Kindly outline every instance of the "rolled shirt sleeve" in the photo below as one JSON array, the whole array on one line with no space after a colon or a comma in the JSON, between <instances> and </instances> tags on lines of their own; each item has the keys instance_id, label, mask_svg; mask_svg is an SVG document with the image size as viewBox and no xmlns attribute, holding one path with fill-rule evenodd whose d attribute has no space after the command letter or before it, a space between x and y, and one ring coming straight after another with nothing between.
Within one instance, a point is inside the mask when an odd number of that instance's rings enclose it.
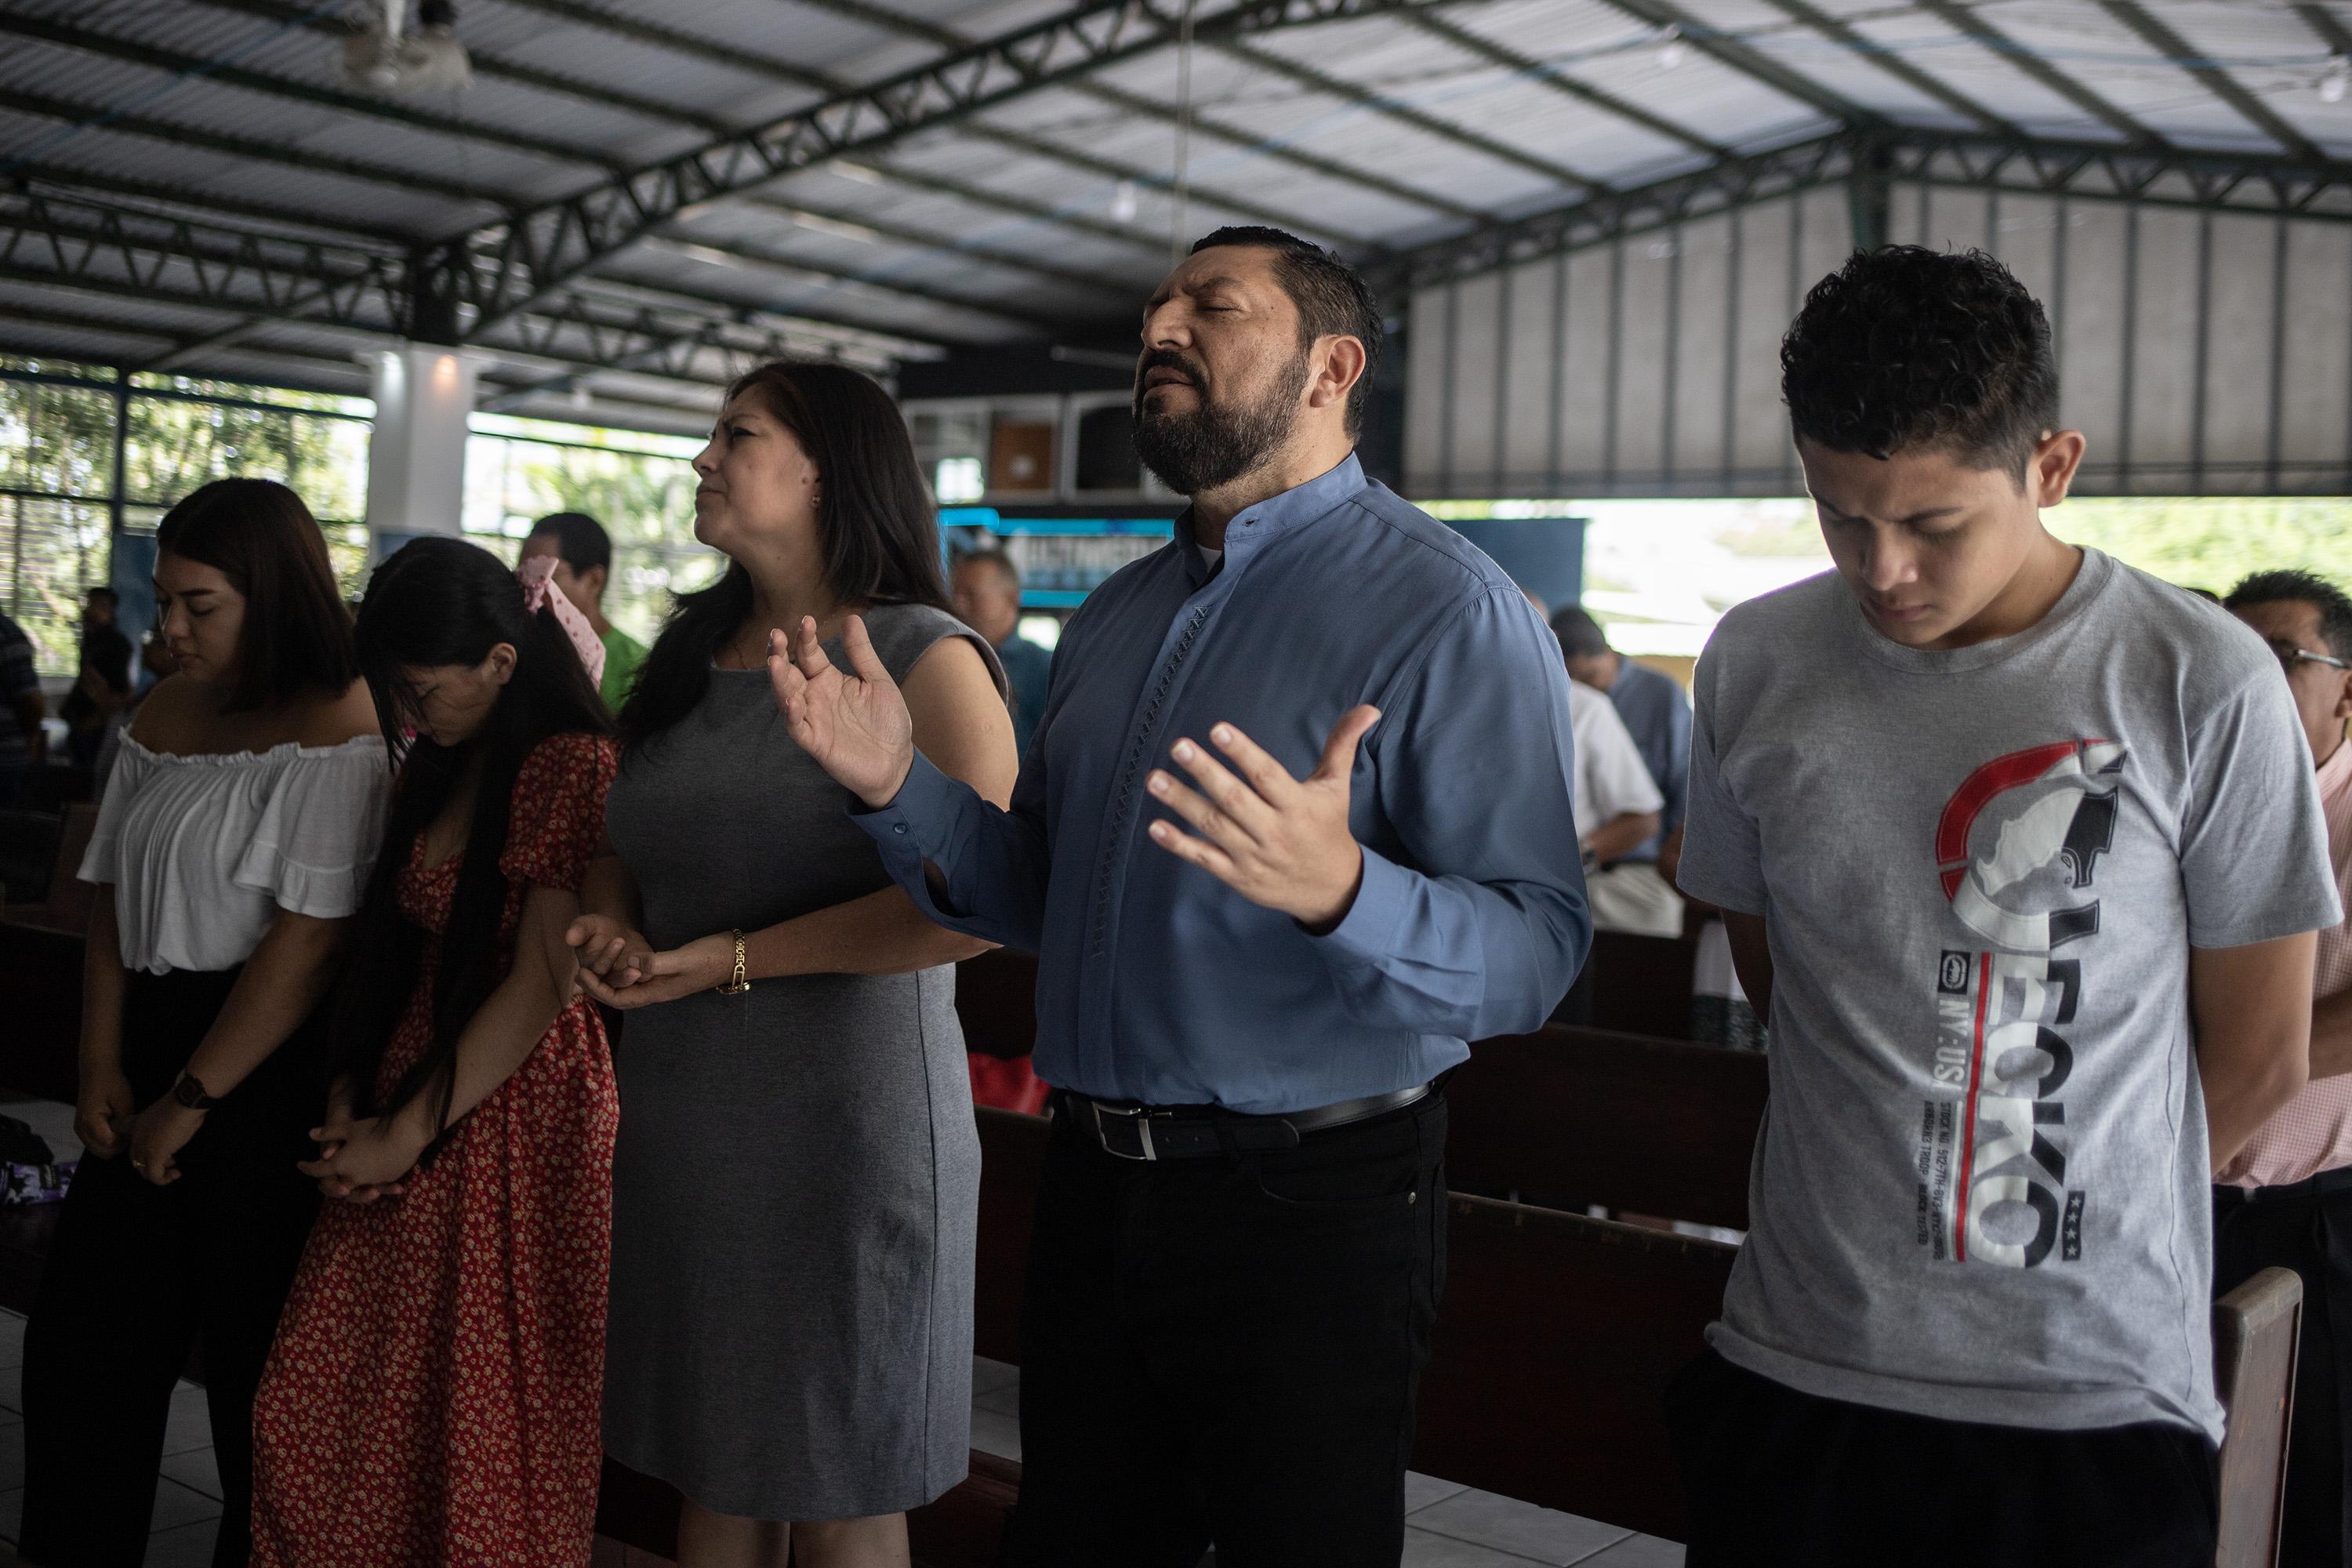
<instances>
[{"instance_id":1,"label":"rolled shirt sleeve","mask_svg":"<svg viewBox=\"0 0 2352 1568\"><path fill-rule=\"evenodd\" d=\"M1355 805L1358 822L1375 805L1377 821L1358 837L1364 842L1362 883L1346 918L1318 943L1350 1013L1367 1026L1472 1039L1537 1029L1551 1014L1586 957L1591 936L1573 808L1574 751L1567 679L1541 622L1516 591L1492 588L1473 601L1418 665L1402 672L1367 742L1371 801ZM1360 758L1356 788L1365 791L1368 768Z\"/></svg>"},{"instance_id":2,"label":"rolled shirt sleeve","mask_svg":"<svg viewBox=\"0 0 2352 1568\"><path fill-rule=\"evenodd\" d=\"M1043 748L1033 748L1021 771L1009 810L997 808L963 782L944 773L919 751L897 796L882 809L851 812L852 818L874 839L888 874L926 916L941 926L1006 946L1034 952L1042 943L1050 865L1044 813L1045 771ZM942 885L935 889L926 865L938 868Z\"/></svg>"}]
</instances>

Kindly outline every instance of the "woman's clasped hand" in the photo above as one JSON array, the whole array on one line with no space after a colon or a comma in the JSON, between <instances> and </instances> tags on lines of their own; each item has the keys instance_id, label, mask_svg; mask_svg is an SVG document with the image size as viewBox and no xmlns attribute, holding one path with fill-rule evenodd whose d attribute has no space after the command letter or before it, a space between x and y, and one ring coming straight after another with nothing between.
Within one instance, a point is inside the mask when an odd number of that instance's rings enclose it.
<instances>
[{"instance_id":1,"label":"woman's clasped hand","mask_svg":"<svg viewBox=\"0 0 2352 1568\"><path fill-rule=\"evenodd\" d=\"M734 971L734 945L731 932L703 937L674 950L657 951L639 933L609 916L591 914L574 921L565 934L578 959L577 986L604 1006L625 1011L666 1002L728 984Z\"/></svg>"},{"instance_id":2,"label":"woman's clasped hand","mask_svg":"<svg viewBox=\"0 0 2352 1568\"><path fill-rule=\"evenodd\" d=\"M324 1125L311 1129L308 1136L320 1147L318 1159L299 1163L298 1168L317 1182L325 1196L363 1204L402 1194L433 1139L417 1117L399 1113L366 1118L354 1116L349 1082L339 1082L331 1097Z\"/></svg>"}]
</instances>

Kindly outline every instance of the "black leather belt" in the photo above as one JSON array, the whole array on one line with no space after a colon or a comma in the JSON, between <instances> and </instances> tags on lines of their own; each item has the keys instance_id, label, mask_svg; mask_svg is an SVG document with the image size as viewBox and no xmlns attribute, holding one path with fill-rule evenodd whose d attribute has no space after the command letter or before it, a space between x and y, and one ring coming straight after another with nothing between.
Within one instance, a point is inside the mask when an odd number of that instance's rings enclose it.
<instances>
[{"instance_id":1,"label":"black leather belt","mask_svg":"<svg viewBox=\"0 0 2352 1568\"><path fill-rule=\"evenodd\" d=\"M1433 1086L1425 1084L1402 1090L1280 1115L1245 1115L1213 1106L1159 1108L1101 1102L1067 1091L1055 1092L1055 1110L1106 1152L1119 1158L1145 1162L1297 1148L1305 1134L1345 1126L1410 1106L1427 1097Z\"/></svg>"}]
</instances>

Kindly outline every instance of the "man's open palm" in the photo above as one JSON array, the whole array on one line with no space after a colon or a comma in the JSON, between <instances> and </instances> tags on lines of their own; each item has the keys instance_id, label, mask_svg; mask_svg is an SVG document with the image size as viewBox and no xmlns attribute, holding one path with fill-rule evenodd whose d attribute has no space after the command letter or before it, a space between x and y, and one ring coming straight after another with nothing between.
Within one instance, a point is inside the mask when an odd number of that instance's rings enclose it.
<instances>
[{"instance_id":1,"label":"man's open palm","mask_svg":"<svg viewBox=\"0 0 2352 1568\"><path fill-rule=\"evenodd\" d=\"M912 719L901 692L877 656L861 618L850 616L842 639L853 670L845 675L822 650L814 619L804 617L795 633L770 632L768 667L775 699L795 741L832 778L876 809L895 798L910 768L914 752Z\"/></svg>"}]
</instances>

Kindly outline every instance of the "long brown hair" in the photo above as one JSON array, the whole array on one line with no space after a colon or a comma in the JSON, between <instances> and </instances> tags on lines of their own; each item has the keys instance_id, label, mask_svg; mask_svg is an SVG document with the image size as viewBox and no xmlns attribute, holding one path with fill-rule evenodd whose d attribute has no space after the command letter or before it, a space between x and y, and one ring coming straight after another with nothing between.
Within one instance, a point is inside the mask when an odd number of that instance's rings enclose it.
<instances>
[{"instance_id":1,"label":"long brown hair","mask_svg":"<svg viewBox=\"0 0 2352 1568\"><path fill-rule=\"evenodd\" d=\"M948 601L934 503L922 479L904 418L887 393L870 377L845 365L779 360L759 365L730 386L725 403L749 392L795 437L824 479L817 517L827 588L845 605L923 605L946 609ZM712 659L751 612L753 591L749 573L732 563L718 582L699 591L677 595L674 611L649 653L618 721L625 745L649 740L686 717L708 691Z\"/></svg>"},{"instance_id":2,"label":"long brown hair","mask_svg":"<svg viewBox=\"0 0 2352 1568\"><path fill-rule=\"evenodd\" d=\"M205 484L184 498L167 513L157 529L158 551L217 569L246 601L236 680L225 708L233 713L278 706L311 690L338 697L360 677L352 619L340 596L321 531L302 498L283 484L258 479L224 479Z\"/></svg>"}]
</instances>

